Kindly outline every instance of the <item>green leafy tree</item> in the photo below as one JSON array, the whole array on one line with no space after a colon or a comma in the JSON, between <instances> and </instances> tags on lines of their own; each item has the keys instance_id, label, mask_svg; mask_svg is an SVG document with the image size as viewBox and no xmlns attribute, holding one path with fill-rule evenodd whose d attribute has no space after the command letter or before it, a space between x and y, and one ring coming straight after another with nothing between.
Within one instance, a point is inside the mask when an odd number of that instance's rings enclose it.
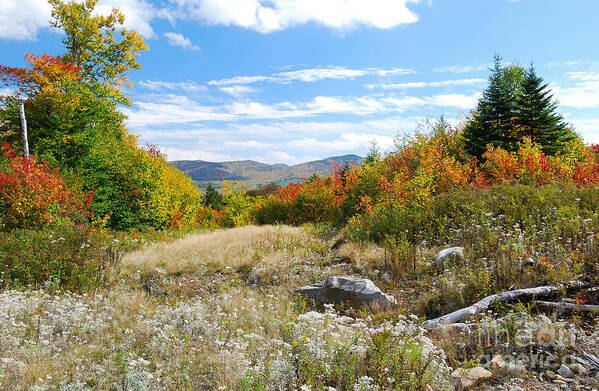
<instances>
[{"instance_id":1,"label":"green leafy tree","mask_svg":"<svg viewBox=\"0 0 599 391\"><path fill-rule=\"evenodd\" d=\"M574 138L572 132L568 129L562 116L557 111L557 107L547 83L544 83L542 78L536 72L534 66L531 65L525 75L521 87L521 93L516 100L516 127L520 138L528 137L535 143L540 144L545 154L554 154L558 152L563 152L565 144Z\"/></svg>"},{"instance_id":2,"label":"green leafy tree","mask_svg":"<svg viewBox=\"0 0 599 391\"><path fill-rule=\"evenodd\" d=\"M148 49L140 35L136 32L122 28L124 17L120 10L114 9L107 16L96 14L94 10L99 0L86 0L82 2L59 0L48 0L53 8L51 25L64 31L65 35L63 42L67 51L63 57L65 61L74 63L82 69L81 75L85 84L91 87L95 94L121 104L130 104L130 100L122 91L122 86L131 87L132 83L127 76L129 71L142 68L137 61L140 52Z\"/></svg>"}]
</instances>

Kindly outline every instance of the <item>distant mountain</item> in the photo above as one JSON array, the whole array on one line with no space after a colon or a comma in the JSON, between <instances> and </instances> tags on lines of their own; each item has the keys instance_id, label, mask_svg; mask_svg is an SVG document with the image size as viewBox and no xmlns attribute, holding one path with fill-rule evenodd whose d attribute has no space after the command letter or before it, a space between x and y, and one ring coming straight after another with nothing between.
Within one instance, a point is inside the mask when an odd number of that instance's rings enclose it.
<instances>
[{"instance_id":1,"label":"distant mountain","mask_svg":"<svg viewBox=\"0 0 599 391\"><path fill-rule=\"evenodd\" d=\"M206 188L210 183L219 188L223 180L237 181L247 186L248 190L255 189L260 185L264 185L275 182L281 185L307 178L315 174L322 176L330 173L334 162L337 166L351 163L360 164L365 160L358 155L350 154L349 155L337 156L290 166L285 164L267 164L250 160L223 162L211 162L199 160L190 160L174 161L170 163L192 178L200 188Z\"/></svg>"}]
</instances>

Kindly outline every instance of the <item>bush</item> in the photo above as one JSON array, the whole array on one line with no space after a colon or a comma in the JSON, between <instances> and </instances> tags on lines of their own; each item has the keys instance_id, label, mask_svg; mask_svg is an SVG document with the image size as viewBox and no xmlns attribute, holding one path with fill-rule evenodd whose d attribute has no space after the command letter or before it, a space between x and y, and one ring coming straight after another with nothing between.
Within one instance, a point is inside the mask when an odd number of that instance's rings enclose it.
<instances>
[{"instance_id":1,"label":"bush","mask_svg":"<svg viewBox=\"0 0 599 391\"><path fill-rule=\"evenodd\" d=\"M51 169L46 162L40 163L33 157L28 158L17 155L5 142L2 148L3 156L0 160L0 214L1 220L0 229L27 228L38 228L62 219L67 219L80 222L88 221L92 213L89 206L92 199L91 193L85 194L71 189L61 176L57 169Z\"/></svg>"},{"instance_id":2,"label":"bush","mask_svg":"<svg viewBox=\"0 0 599 391\"><path fill-rule=\"evenodd\" d=\"M177 228L190 225L201 202L201 194L191 179L167 163L163 155L154 147L138 148L133 138L126 138L122 141L114 140L99 146L83 159L81 166L81 178L86 189L94 190L93 208L98 219L105 219L107 227L118 230L143 229L152 228L156 229Z\"/></svg>"}]
</instances>

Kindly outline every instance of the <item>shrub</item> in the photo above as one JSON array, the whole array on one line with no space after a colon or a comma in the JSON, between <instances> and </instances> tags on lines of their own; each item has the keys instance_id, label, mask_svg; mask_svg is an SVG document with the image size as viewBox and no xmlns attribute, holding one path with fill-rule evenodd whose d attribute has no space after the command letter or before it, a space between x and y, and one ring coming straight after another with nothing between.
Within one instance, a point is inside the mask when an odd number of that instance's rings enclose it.
<instances>
[{"instance_id":1,"label":"shrub","mask_svg":"<svg viewBox=\"0 0 599 391\"><path fill-rule=\"evenodd\" d=\"M0 158L0 215L2 219L0 229L25 228L35 228L50 224L61 219L68 219L79 222L89 220L92 213L89 206L92 199L92 193L83 194L70 188L61 176L57 169L51 169L46 162L40 163L33 157L28 158L17 155L5 142L2 148L3 158Z\"/></svg>"}]
</instances>

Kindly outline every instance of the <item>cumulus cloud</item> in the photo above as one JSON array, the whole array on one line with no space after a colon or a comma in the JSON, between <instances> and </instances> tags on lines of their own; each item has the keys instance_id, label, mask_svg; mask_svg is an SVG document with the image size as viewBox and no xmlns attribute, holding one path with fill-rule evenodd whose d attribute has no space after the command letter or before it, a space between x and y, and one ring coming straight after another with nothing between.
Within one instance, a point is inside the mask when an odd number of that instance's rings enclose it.
<instances>
[{"instance_id":1,"label":"cumulus cloud","mask_svg":"<svg viewBox=\"0 0 599 391\"><path fill-rule=\"evenodd\" d=\"M39 31L46 28L50 28L51 7L46 0L0 0L0 38L6 39L25 40L35 39ZM107 14L114 8L118 8L125 16L124 28L135 30L147 39L156 36L149 22L158 14L152 5L144 0L101 0L96 7L95 11L101 14Z\"/></svg>"},{"instance_id":2,"label":"cumulus cloud","mask_svg":"<svg viewBox=\"0 0 599 391\"><path fill-rule=\"evenodd\" d=\"M221 25L230 25L250 29L263 33L268 33L307 23L316 23L335 30L347 30L362 26L386 29L404 24L417 22L418 17L406 4L410 2L416 3L420 0L330 0L324 1L314 0L173 0L177 8L167 11L171 19L178 18L188 18L198 20L208 24Z\"/></svg>"},{"instance_id":3,"label":"cumulus cloud","mask_svg":"<svg viewBox=\"0 0 599 391\"><path fill-rule=\"evenodd\" d=\"M569 72L568 76L571 82L571 86L567 87L554 86L553 91L560 105L561 106L579 108L590 108L599 107L599 73L595 72Z\"/></svg>"},{"instance_id":4,"label":"cumulus cloud","mask_svg":"<svg viewBox=\"0 0 599 391\"><path fill-rule=\"evenodd\" d=\"M6 39L27 40L34 39L38 31L43 28L49 27L49 20L51 16L51 8L46 0L2 0L0 3L0 38Z\"/></svg>"},{"instance_id":5,"label":"cumulus cloud","mask_svg":"<svg viewBox=\"0 0 599 391\"><path fill-rule=\"evenodd\" d=\"M119 9L125 17L125 22L123 27L130 30L135 30L145 38L154 38L156 35L150 23L157 15L157 12L151 3L144 0L101 0L96 7L96 11L102 14L107 14L114 8Z\"/></svg>"},{"instance_id":6,"label":"cumulus cloud","mask_svg":"<svg viewBox=\"0 0 599 391\"><path fill-rule=\"evenodd\" d=\"M181 34L172 32L165 32L164 35L170 45L177 46L184 49L197 50L201 49L197 46L193 45L190 39L186 37Z\"/></svg>"}]
</instances>

